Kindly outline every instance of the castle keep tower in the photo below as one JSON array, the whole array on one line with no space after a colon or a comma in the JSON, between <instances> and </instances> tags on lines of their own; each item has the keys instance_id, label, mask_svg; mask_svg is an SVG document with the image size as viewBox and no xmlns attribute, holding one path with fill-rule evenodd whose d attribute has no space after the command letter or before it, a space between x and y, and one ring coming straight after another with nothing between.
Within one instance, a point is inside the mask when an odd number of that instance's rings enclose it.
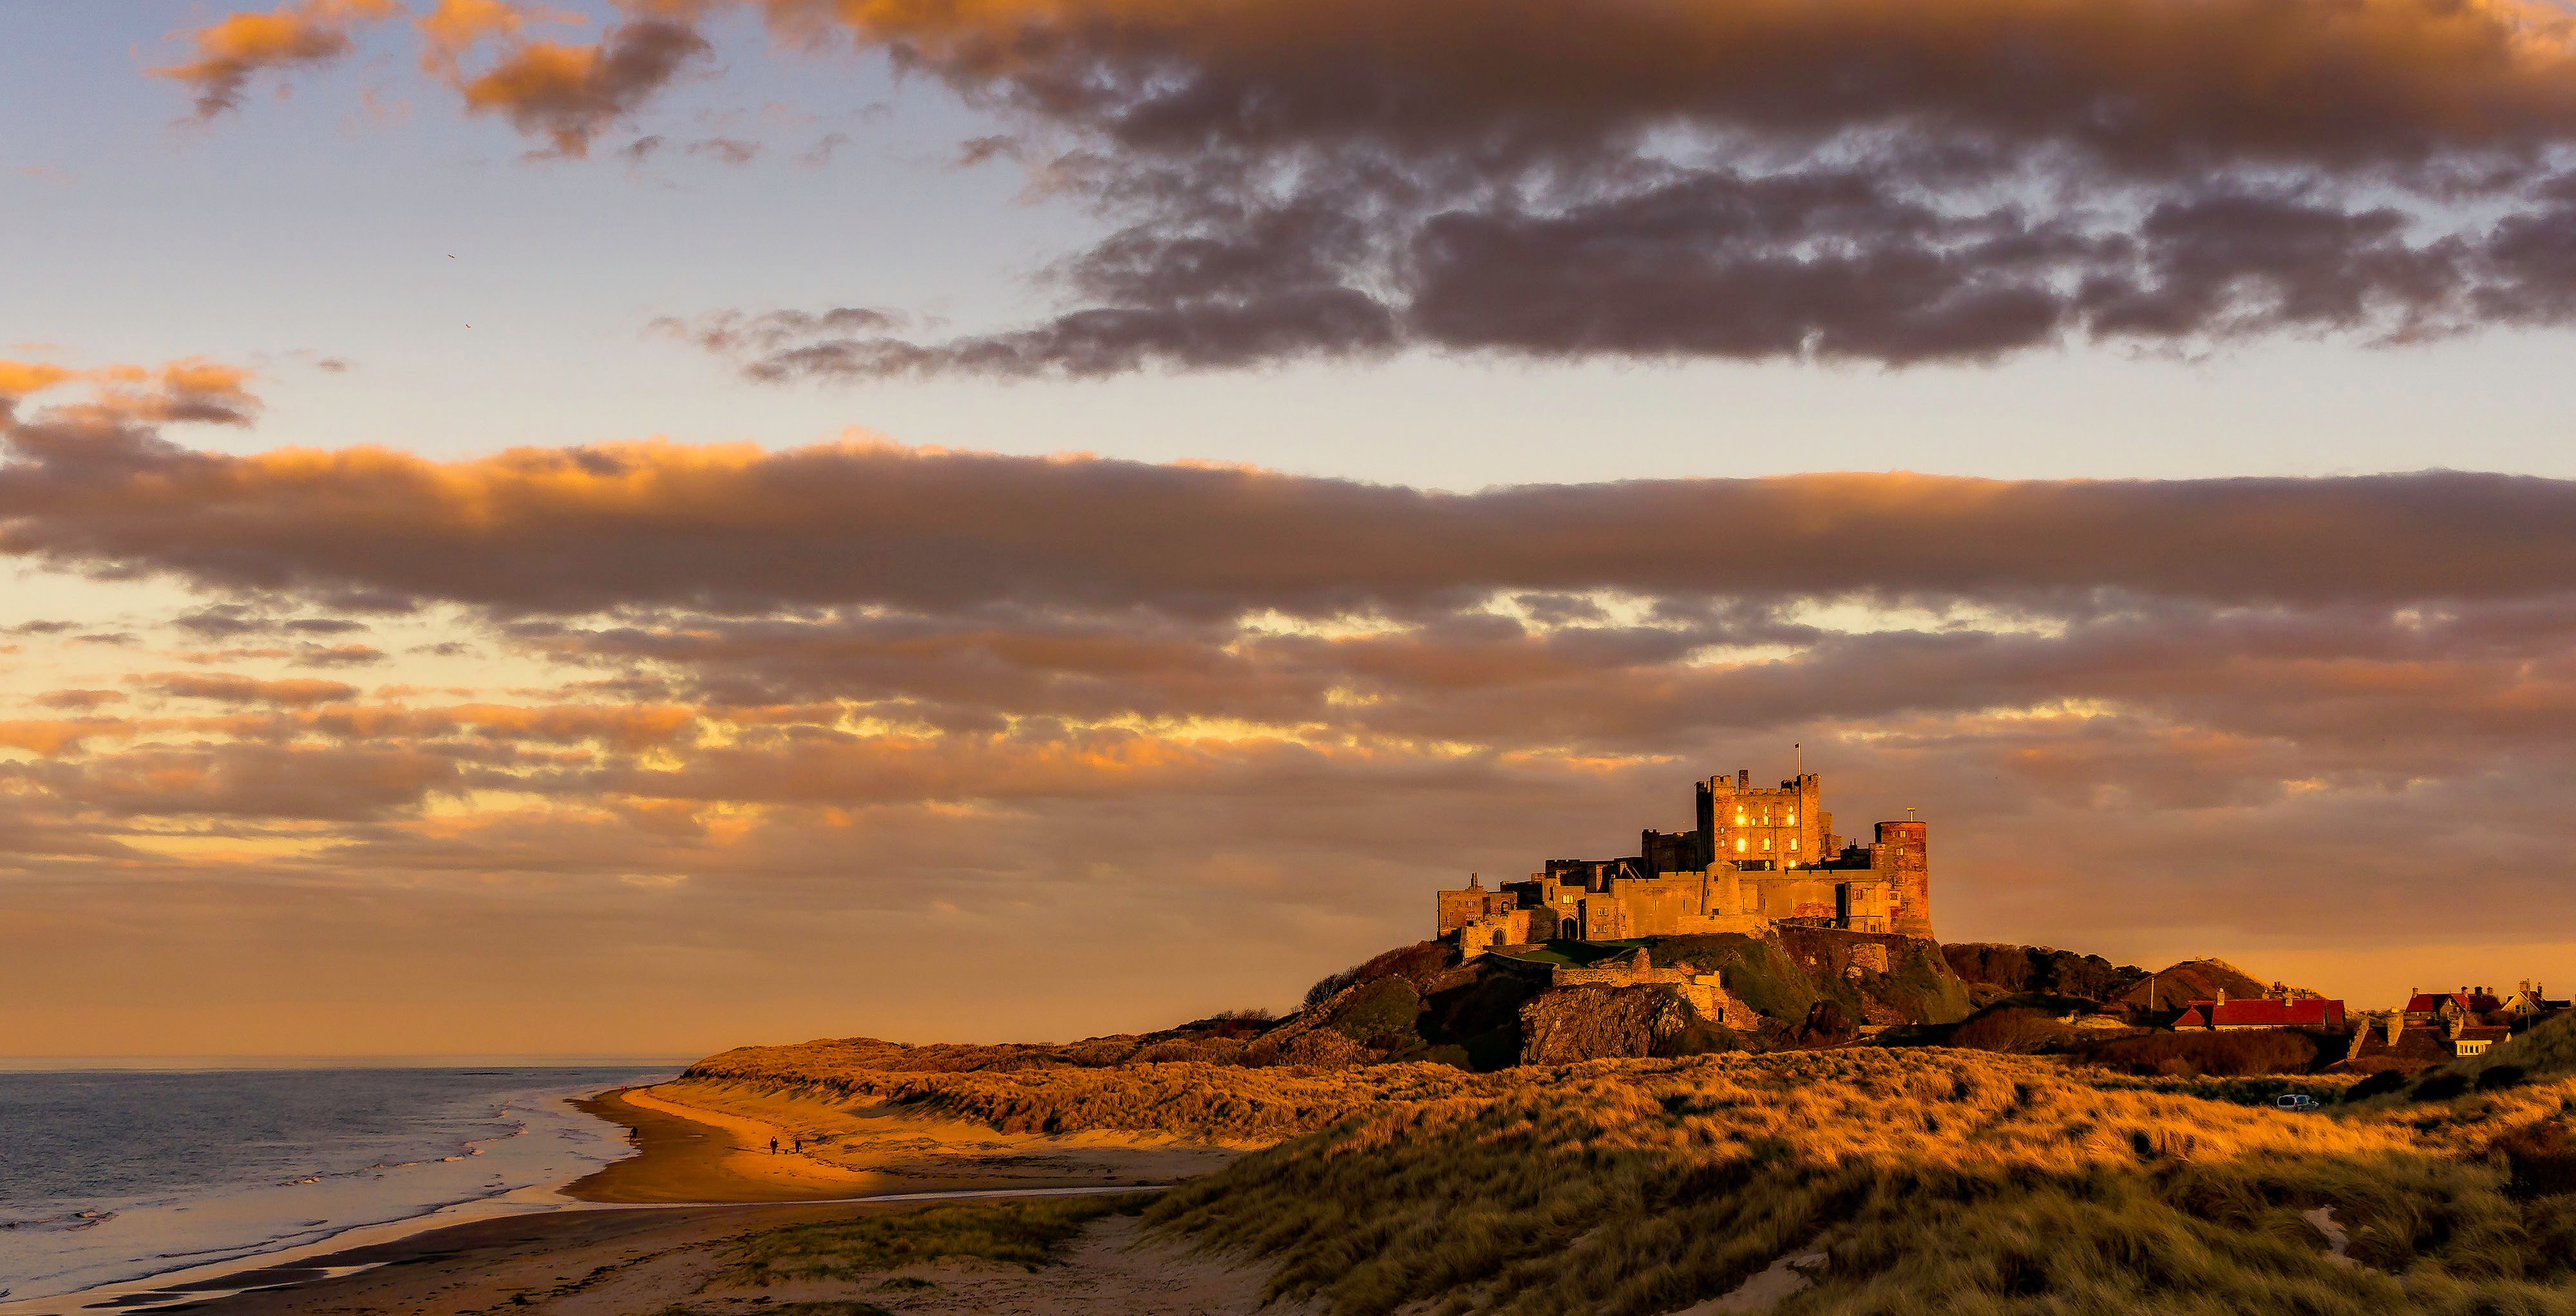
<instances>
[{"instance_id":1,"label":"castle keep tower","mask_svg":"<svg viewBox=\"0 0 2576 1316\"><path fill-rule=\"evenodd\" d=\"M1820 810L1820 776L1806 773L1782 782L1777 789L1751 787L1748 770L1741 770L1731 779L1722 775L1697 783L1697 822L1706 852L1700 866L1719 861L1731 862L1743 871L1779 871L1820 862L1831 853L1830 817Z\"/></svg>"},{"instance_id":2,"label":"castle keep tower","mask_svg":"<svg viewBox=\"0 0 2576 1316\"><path fill-rule=\"evenodd\" d=\"M1928 824L1916 818L1879 822L1871 845L1848 844L1832 831L1832 815L1822 808L1820 776L1802 773L1773 787L1753 787L1748 769L1695 782L1694 830L1676 833L1642 830L1638 855L1609 859L1551 859L1527 881L1438 893L1437 935L1456 935L1466 952L1553 940L1614 940L1650 936L1729 933L1765 936L1781 923L1933 940L1928 875Z\"/></svg>"}]
</instances>

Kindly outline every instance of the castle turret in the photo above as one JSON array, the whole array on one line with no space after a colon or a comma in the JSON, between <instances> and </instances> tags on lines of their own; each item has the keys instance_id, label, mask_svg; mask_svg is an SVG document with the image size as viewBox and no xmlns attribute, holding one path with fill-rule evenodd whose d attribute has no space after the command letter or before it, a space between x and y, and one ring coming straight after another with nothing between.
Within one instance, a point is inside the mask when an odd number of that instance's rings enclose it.
<instances>
[{"instance_id":1,"label":"castle turret","mask_svg":"<svg viewBox=\"0 0 2576 1316\"><path fill-rule=\"evenodd\" d=\"M1931 940L1935 938L1931 917L1928 874L1928 824L1920 820L1878 822L1876 829L1877 845L1873 847L1873 867L1884 870L1894 889L1895 904L1890 931Z\"/></svg>"}]
</instances>

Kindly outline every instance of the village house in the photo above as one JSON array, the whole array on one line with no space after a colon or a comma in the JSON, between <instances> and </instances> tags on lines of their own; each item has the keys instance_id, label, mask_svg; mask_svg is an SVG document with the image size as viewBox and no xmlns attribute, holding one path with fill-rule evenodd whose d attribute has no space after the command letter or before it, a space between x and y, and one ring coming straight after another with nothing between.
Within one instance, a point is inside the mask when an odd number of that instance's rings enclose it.
<instances>
[{"instance_id":1,"label":"village house","mask_svg":"<svg viewBox=\"0 0 2576 1316\"><path fill-rule=\"evenodd\" d=\"M2452 1038L2455 1055L2464 1057L2482 1054L2491 1047L2508 1039L2511 1031L2507 1026L2468 1026L2460 1029Z\"/></svg>"},{"instance_id":2,"label":"village house","mask_svg":"<svg viewBox=\"0 0 2576 1316\"><path fill-rule=\"evenodd\" d=\"M2446 1040L2449 1050L2456 1056L2477 1055L2541 1018L2569 1008L2569 1001L2547 999L2541 984L2525 979L2510 993L2499 996L2483 986L2462 988L2450 993L2427 993L2411 988L2405 1008L2388 1016L2386 1031L2389 1047L2393 1050L2406 1032L2427 1030Z\"/></svg>"},{"instance_id":3,"label":"village house","mask_svg":"<svg viewBox=\"0 0 2576 1316\"><path fill-rule=\"evenodd\" d=\"M2214 1000L2191 1001L2172 1026L2178 1031L2229 1031L2278 1028L2311 1028L2342 1029L2346 1023L2345 1003L2283 989L2271 996L2230 1000L2222 987Z\"/></svg>"},{"instance_id":4,"label":"village house","mask_svg":"<svg viewBox=\"0 0 2576 1316\"><path fill-rule=\"evenodd\" d=\"M2482 987L2464 987L2453 993L2425 993L2410 987L2408 1002L2402 1012L2403 1021L2408 1027L2441 1023L2454 1028L2461 1019L2476 1020L2503 1007L2503 1002Z\"/></svg>"}]
</instances>

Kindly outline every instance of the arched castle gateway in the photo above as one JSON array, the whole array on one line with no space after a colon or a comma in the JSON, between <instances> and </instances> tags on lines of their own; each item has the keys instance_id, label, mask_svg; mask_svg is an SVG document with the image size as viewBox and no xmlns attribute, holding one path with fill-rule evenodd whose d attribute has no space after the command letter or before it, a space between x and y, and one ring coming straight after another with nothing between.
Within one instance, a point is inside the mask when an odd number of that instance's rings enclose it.
<instances>
[{"instance_id":1,"label":"arched castle gateway","mask_svg":"<svg viewBox=\"0 0 2576 1316\"><path fill-rule=\"evenodd\" d=\"M1437 892L1438 936L1456 935L1469 954L1504 945L1560 940L1608 940L1697 933L1763 934L1784 923L1931 938L1926 822L1911 820L1877 822L1872 843L1845 843L1821 805L1820 776L1803 773L1774 789L1750 787L1748 770L1696 783L1696 829L1680 833L1642 832L1639 855L1605 860L1550 860L1526 881Z\"/></svg>"}]
</instances>

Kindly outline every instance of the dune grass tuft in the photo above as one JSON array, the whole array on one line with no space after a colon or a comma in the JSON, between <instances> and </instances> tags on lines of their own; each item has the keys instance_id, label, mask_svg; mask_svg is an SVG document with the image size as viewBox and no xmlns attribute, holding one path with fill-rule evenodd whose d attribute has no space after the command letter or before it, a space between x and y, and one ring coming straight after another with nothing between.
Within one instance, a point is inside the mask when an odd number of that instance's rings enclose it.
<instances>
[{"instance_id":1,"label":"dune grass tuft","mask_svg":"<svg viewBox=\"0 0 2576 1316\"><path fill-rule=\"evenodd\" d=\"M761 1286L788 1280L846 1279L943 1261L973 1260L1020 1266L1032 1272L1059 1262L1060 1249L1094 1220L1114 1213L1141 1213L1151 1195L1124 1194L956 1204L784 1228L754 1235L734 1247L733 1266L719 1277L728 1285Z\"/></svg>"}]
</instances>

